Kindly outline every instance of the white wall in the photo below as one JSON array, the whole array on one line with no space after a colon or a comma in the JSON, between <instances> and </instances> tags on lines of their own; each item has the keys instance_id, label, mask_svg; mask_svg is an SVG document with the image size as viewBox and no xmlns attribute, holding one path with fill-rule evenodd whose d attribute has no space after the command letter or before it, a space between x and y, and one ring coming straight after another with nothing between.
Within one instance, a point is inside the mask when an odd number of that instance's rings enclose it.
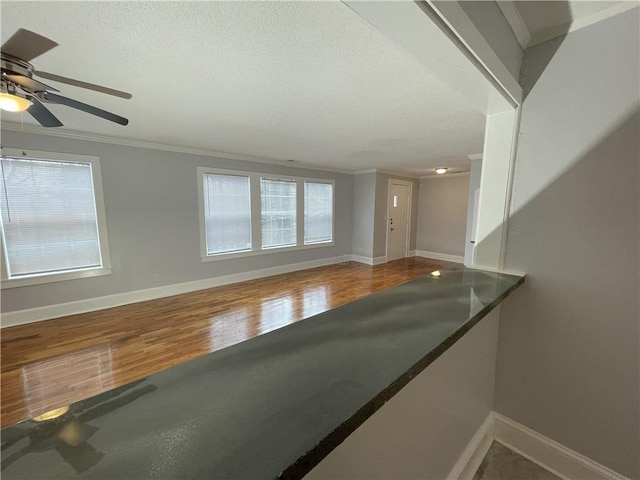
<instances>
[{"instance_id":1,"label":"white wall","mask_svg":"<svg viewBox=\"0 0 640 480\"><path fill-rule=\"evenodd\" d=\"M293 168L130 147L9 131L2 131L3 146L36 150L93 155L100 157L110 252L113 270L111 275L2 290L2 313L192 281L295 263L339 256L351 252L353 176L349 175ZM196 167L203 166L334 179L336 211L334 246L209 262L201 262L200 255L198 205ZM160 276L159 282L153 282L156 274Z\"/></svg>"},{"instance_id":2,"label":"white wall","mask_svg":"<svg viewBox=\"0 0 640 480\"><path fill-rule=\"evenodd\" d=\"M438 359L417 376L317 465L305 478L310 479L445 479L472 437L487 417L492 408L499 310L495 310L484 318Z\"/></svg>"},{"instance_id":3,"label":"white wall","mask_svg":"<svg viewBox=\"0 0 640 480\"><path fill-rule=\"evenodd\" d=\"M422 177L420 184L418 205L417 246L417 251L425 251L448 255L463 256L465 248L469 187L469 175L455 176L444 175L435 177Z\"/></svg>"},{"instance_id":4,"label":"white wall","mask_svg":"<svg viewBox=\"0 0 640 480\"><path fill-rule=\"evenodd\" d=\"M528 282L503 304L498 354L495 410L630 478L640 478L640 401L639 222L639 118L640 86L639 17L637 8L530 49L525 53L523 82L529 91L522 109L521 133L513 189L513 207L508 230L506 268L527 271Z\"/></svg>"}]
</instances>

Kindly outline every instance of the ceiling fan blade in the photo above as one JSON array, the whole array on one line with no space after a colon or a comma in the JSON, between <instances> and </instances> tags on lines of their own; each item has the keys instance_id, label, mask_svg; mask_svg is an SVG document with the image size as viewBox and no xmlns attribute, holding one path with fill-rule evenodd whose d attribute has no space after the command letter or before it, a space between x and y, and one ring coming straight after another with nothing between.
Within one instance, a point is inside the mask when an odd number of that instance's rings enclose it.
<instances>
[{"instance_id":1,"label":"ceiling fan blade","mask_svg":"<svg viewBox=\"0 0 640 480\"><path fill-rule=\"evenodd\" d=\"M33 92L40 92L50 90L58 92L58 90L43 83L33 79L26 76L15 74L4 75L5 78L18 85L24 89Z\"/></svg>"},{"instance_id":2,"label":"ceiling fan blade","mask_svg":"<svg viewBox=\"0 0 640 480\"><path fill-rule=\"evenodd\" d=\"M22 60L28 62L55 47L59 44L45 37L25 29L20 29L2 45L1 49L2 53L5 53Z\"/></svg>"},{"instance_id":3,"label":"ceiling fan blade","mask_svg":"<svg viewBox=\"0 0 640 480\"><path fill-rule=\"evenodd\" d=\"M72 99L49 92L40 92L40 98L46 101L59 104L65 105L85 112L122 125L128 125L128 119L98 108Z\"/></svg>"},{"instance_id":4,"label":"ceiling fan blade","mask_svg":"<svg viewBox=\"0 0 640 480\"><path fill-rule=\"evenodd\" d=\"M94 84L53 74L48 72L36 71L35 74L40 77L50 80L78 87L96 91L107 94L127 99L132 98L132 95L129 93Z\"/></svg>"},{"instance_id":5,"label":"ceiling fan blade","mask_svg":"<svg viewBox=\"0 0 640 480\"><path fill-rule=\"evenodd\" d=\"M56 127L64 125L35 97L30 95L29 100L33 103L26 111L33 116L43 127Z\"/></svg>"}]
</instances>

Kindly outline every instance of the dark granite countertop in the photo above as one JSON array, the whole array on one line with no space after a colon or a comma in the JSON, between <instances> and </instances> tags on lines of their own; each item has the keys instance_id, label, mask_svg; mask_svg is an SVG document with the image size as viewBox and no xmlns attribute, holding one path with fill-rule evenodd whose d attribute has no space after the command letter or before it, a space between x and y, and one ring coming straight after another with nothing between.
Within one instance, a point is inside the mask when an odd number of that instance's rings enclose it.
<instances>
[{"instance_id":1,"label":"dark granite countertop","mask_svg":"<svg viewBox=\"0 0 640 480\"><path fill-rule=\"evenodd\" d=\"M426 276L186 363L69 406L69 412L57 419L43 422L26 421L2 430L2 479L51 479L74 478L129 479L300 478L422 370L444 352L523 281L524 277L460 268L442 269L440 277Z\"/></svg>"}]
</instances>

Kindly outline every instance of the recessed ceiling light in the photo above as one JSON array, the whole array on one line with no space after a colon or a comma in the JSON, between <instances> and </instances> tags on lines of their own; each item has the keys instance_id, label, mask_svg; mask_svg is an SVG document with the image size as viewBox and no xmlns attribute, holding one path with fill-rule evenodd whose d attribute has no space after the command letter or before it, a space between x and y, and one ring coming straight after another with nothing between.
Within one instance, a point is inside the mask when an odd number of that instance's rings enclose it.
<instances>
[{"instance_id":1,"label":"recessed ceiling light","mask_svg":"<svg viewBox=\"0 0 640 480\"><path fill-rule=\"evenodd\" d=\"M438 174L443 174L447 172L448 170L448 168L440 167L438 168L436 168L435 171Z\"/></svg>"}]
</instances>

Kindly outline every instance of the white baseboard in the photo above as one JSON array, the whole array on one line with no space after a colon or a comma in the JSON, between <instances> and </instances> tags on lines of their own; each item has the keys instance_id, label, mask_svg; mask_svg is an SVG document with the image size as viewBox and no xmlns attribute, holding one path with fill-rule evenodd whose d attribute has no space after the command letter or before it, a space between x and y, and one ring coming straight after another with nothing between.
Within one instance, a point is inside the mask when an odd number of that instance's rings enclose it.
<instances>
[{"instance_id":1,"label":"white baseboard","mask_svg":"<svg viewBox=\"0 0 640 480\"><path fill-rule=\"evenodd\" d=\"M322 266L343 262L343 257L330 257L321 259L279 266L200 280L122 293L58 304L10 312L2 314L0 321L2 328L41 321L47 320L64 316L82 313L170 296L261 278Z\"/></svg>"},{"instance_id":2,"label":"white baseboard","mask_svg":"<svg viewBox=\"0 0 640 480\"><path fill-rule=\"evenodd\" d=\"M515 270L504 269L482 266L467 266L466 268L483 271L488 272L492 272L510 275L521 276L527 276L526 272Z\"/></svg>"},{"instance_id":3,"label":"white baseboard","mask_svg":"<svg viewBox=\"0 0 640 480\"><path fill-rule=\"evenodd\" d=\"M377 265L386 263L387 261L387 257L385 256L381 256L379 257L375 257L373 260L373 265Z\"/></svg>"},{"instance_id":4,"label":"white baseboard","mask_svg":"<svg viewBox=\"0 0 640 480\"><path fill-rule=\"evenodd\" d=\"M487 418L474 435L447 477L450 480L470 480L478 469L491 444L495 440L548 471L565 480L629 480L628 478L562 445L555 441L496 412L491 412Z\"/></svg>"},{"instance_id":5,"label":"white baseboard","mask_svg":"<svg viewBox=\"0 0 640 480\"><path fill-rule=\"evenodd\" d=\"M495 439L504 445L558 476L564 479L615 480L628 480L627 478L589 458L564 446L553 440L498 413L493 412Z\"/></svg>"},{"instance_id":6,"label":"white baseboard","mask_svg":"<svg viewBox=\"0 0 640 480\"><path fill-rule=\"evenodd\" d=\"M429 258L439 260L452 262L459 263L464 263L464 257L462 256L453 255L434 252L418 250L415 251L415 256Z\"/></svg>"},{"instance_id":7,"label":"white baseboard","mask_svg":"<svg viewBox=\"0 0 640 480\"><path fill-rule=\"evenodd\" d=\"M467 446L446 478L450 480L471 480L476 472L489 449L493 441L493 419L491 411L486 419L470 440Z\"/></svg>"},{"instance_id":8,"label":"white baseboard","mask_svg":"<svg viewBox=\"0 0 640 480\"><path fill-rule=\"evenodd\" d=\"M360 263L366 264L369 265L373 265L373 258L354 254L350 254L350 260Z\"/></svg>"},{"instance_id":9,"label":"white baseboard","mask_svg":"<svg viewBox=\"0 0 640 480\"><path fill-rule=\"evenodd\" d=\"M629 480L628 478L569 448L496 412L491 412L487 418L474 435L447 477L450 480L470 480L477 471L492 443L495 440L560 478L567 480Z\"/></svg>"},{"instance_id":10,"label":"white baseboard","mask_svg":"<svg viewBox=\"0 0 640 480\"><path fill-rule=\"evenodd\" d=\"M353 254L351 254L350 257L352 261L369 265L376 265L386 263L386 256L377 257L373 258L374 257L369 257Z\"/></svg>"}]
</instances>

